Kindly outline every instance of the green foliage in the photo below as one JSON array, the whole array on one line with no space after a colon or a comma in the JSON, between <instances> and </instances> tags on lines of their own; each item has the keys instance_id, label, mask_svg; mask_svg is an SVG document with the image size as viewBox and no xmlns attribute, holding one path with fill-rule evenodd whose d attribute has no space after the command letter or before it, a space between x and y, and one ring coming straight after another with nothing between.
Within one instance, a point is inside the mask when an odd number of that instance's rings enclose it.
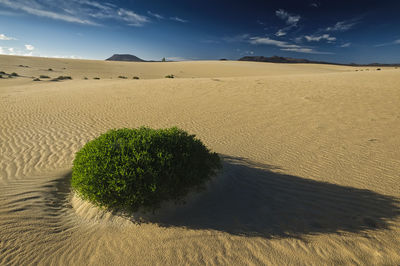
<instances>
[{"instance_id":1,"label":"green foliage","mask_svg":"<svg viewBox=\"0 0 400 266\"><path fill-rule=\"evenodd\" d=\"M49 68L48 71L53 71L53 69L51 68Z\"/></svg>"},{"instance_id":2,"label":"green foliage","mask_svg":"<svg viewBox=\"0 0 400 266\"><path fill-rule=\"evenodd\" d=\"M165 56L163 59L162 57L162 62L166 62Z\"/></svg>"},{"instance_id":3,"label":"green foliage","mask_svg":"<svg viewBox=\"0 0 400 266\"><path fill-rule=\"evenodd\" d=\"M40 78L45 79L51 78L49 76L45 75L40 75Z\"/></svg>"},{"instance_id":4,"label":"green foliage","mask_svg":"<svg viewBox=\"0 0 400 266\"><path fill-rule=\"evenodd\" d=\"M135 76L132 78L138 80L140 78L137 76Z\"/></svg>"},{"instance_id":5,"label":"green foliage","mask_svg":"<svg viewBox=\"0 0 400 266\"><path fill-rule=\"evenodd\" d=\"M176 77L172 74L168 75L166 75L165 78L172 78Z\"/></svg>"},{"instance_id":6,"label":"green foliage","mask_svg":"<svg viewBox=\"0 0 400 266\"><path fill-rule=\"evenodd\" d=\"M100 78L99 77L95 77L92 79L96 80L100 80Z\"/></svg>"},{"instance_id":7,"label":"green foliage","mask_svg":"<svg viewBox=\"0 0 400 266\"><path fill-rule=\"evenodd\" d=\"M128 79L127 78L126 76L118 76L118 78L124 79Z\"/></svg>"},{"instance_id":8,"label":"green foliage","mask_svg":"<svg viewBox=\"0 0 400 266\"><path fill-rule=\"evenodd\" d=\"M73 165L73 170L71 184L74 190L84 198L100 206L128 211L135 211L141 208L145 210L153 210L159 207L162 201L180 199L193 189L200 189L209 178L214 175L221 166L220 159L218 155L209 151L194 135L190 135L184 131L175 127L167 129L153 129L142 127L137 129L119 129L111 130L86 144L76 155Z\"/></svg>"},{"instance_id":9,"label":"green foliage","mask_svg":"<svg viewBox=\"0 0 400 266\"><path fill-rule=\"evenodd\" d=\"M18 77L19 75L15 72L12 73L8 76L13 77Z\"/></svg>"},{"instance_id":10,"label":"green foliage","mask_svg":"<svg viewBox=\"0 0 400 266\"><path fill-rule=\"evenodd\" d=\"M34 78L33 81L42 81L38 78Z\"/></svg>"}]
</instances>

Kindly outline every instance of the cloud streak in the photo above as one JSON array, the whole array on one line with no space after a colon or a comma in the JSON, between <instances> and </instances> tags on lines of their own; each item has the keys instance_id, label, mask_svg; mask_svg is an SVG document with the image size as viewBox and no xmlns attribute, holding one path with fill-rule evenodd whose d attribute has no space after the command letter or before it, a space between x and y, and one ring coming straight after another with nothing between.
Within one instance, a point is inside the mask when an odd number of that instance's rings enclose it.
<instances>
[{"instance_id":1,"label":"cloud streak","mask_svg":"<svg viewBox=\"0 0 400 266\"><path fill-rule=\"evenodd\" d=\"M359 21L357 20L349 20L345 21L340 21L338 22L334 25L325 29L325 31L336 32L334 31L342 32L347 31L353 28L355 28L353 27L359 23Z\"/></svg>"},{"instance_id":2,"label":"cloud streak","mask_svg":"<svg viewBox=\"0 0 400 266\"><path fill-rule=\"evenodd\" d=\"M252 37L247 41L251 44L258 45L270 45L278 47L283 51L297 52L299 53L320 54L332 54L328 52L323 52L312 49L314 48L307 47L303 47L299 45L295 44L288 43L288 42L271 39L267 37Z\"/></svg>"},{"instance_id":3,"label":"cloud streak","mask_svg":"<svg viewBox=\"0 0 400 266\"><path fill-rule=\"evenodd\" d=\"M280 9L275 11L275 15L279 18L285 21L285 22L288 26L284 28L277 30L279 31L275 33L275 36L279 37L287 35L287 32L293 28L297 27L297 23L300 21L301 17L302 16L297 15L293 15L282 9Z\"/></svg>"},{"instance_id":4,"label":"cloud streak","mask_svg":"<svg viewBox=\"0 0 400 266\"><path fill-rule=\"evenodd\" d=\"M96 26L102 25L103 21L108 19L123 22L130 26L140 27L150 22L149 18L143 15L138 14L131 10L124 9L112 4L86 0L72 0L68 1L56 0L0 0L0 5L4 6L8 8L35 16L85 25Z\"/></svg>"},{"instance_id":5,"label":"cloud streak","mask_svg":"<svg viewBox=\"0 0 400 266\"><path fill-rule=\"evenodd\" d=\"M7 36L4 34L0 34L0 40L4 40L8 41L11 40L18 40L15 38Z\"/></svg>"},{"instance_id":6,"label":"cloud streak","mask_svg":"<svg viewBox=\"0 0 400 266\"><path fill-rule=\"evenodd\" d=\"M183 23L187 23L189 21L184 19L183 19L176 16L174 17L170 17L171 20Z\"/></svg>"},{"instance_id":7,"label":"cloud streak","mask_svg":"<svg viewBox=\"0 0 400 266\"><path fill-rule=\"evenodd\" d=\"M314 35L307 35L303 37L309 42L318 42L322 40L325 40L329 42L333 42L336 41L336 37L331 36L328 34L323 34L318 36Z\"/></svg>"}]
</instances>

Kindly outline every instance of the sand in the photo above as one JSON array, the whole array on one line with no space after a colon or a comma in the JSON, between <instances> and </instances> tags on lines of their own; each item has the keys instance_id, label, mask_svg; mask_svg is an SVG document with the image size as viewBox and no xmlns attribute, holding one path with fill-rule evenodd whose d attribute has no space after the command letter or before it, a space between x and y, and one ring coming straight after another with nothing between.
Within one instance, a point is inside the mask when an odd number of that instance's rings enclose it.
<instances>
[{"instance_id":1,"label":"sand","mask_svg":"<svg viewBox=\"0 0 400 266\"><path fill-rule=\"evenodd\" d=\"M24 77L0 80L0 265L180 265L184 264L259 265L399 265L400 260L400 69L355 67L308 64L279 64L247 62L213 61L158 63L131 63L8 56L0 56L0 71L16 72ZM74 154L88 141L111 128L136 127L144 125L156 128L177 126L197 136L211 149L224 158L224 169L208 186L207 190L188 199L187 204L155 213L146 223L136 224L126 218L103 212L74 196L70 190L69 182ZM69 75L74 80L58 82L45 81L35 82L31 79L40 75L58 76ZM175 79L163 78L168 74L177 75ZM132 76L139 76L141 80L132 80ZM121 74L130 79L118 79Z\"/></svg>"}]
</instances>

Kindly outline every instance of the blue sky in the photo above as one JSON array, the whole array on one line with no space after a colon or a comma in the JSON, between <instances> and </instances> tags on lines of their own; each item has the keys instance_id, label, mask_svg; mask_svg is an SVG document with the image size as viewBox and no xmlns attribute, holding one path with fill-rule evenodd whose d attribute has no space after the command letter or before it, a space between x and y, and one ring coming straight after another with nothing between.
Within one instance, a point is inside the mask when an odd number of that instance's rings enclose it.
<instances>
[{"instance_id":1,"label":"blue sky","mask_svg":"<svg viewBox=\"0 0 400 266\"><path fill-rule=\"evenodd\" d=\"M257 55L270 56L275 55L343 63L369 63L373 62L390 63L400 63L400 1L370 0L349 0L345 1L321 0L274 1L258 0L237 1L219 0L190 1L186 0L148 0L124 1L110 0L106 1L88 0L0 0L0 54L6 54L93 59L104 59L115 53L130 53L147 60L159 60L163 57L173 60L200 60L226 58L235 59L248 55Z\"/></svg>"}]
</instances>

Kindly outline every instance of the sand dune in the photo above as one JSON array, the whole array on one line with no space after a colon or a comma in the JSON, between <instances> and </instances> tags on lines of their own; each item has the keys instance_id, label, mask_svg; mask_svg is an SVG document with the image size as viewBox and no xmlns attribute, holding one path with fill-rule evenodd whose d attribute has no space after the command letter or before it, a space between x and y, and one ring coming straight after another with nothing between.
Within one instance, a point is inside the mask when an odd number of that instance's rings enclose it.
<instances>
[{"instance_id":1,"label":"sand dune","mask_svg":"<svg viewBox=\"0 0 400 266\"><path fill-rule=\"evenodd\" d=\"M374 69L308 64L278 64L243 62L218 62L130 63L0 56L0 71L16 72L23 77L0 80L0 265L50 264L59 265L88 265L219 264L232 265L255 264L285 265L289 264L330 265L345 264L400 265L400 143L400 69L390 68ZM111 128L142 126L157 127L178 126L198 136L204 143L224 158L224 169L209 185L207 190L188 199L186 204L160 211L141 224L134 223L127 217L116 216L99 210L72 195L69 186L71 166L75 152L89 140ZM31 77L42 75L70 75L74 80L58 82L34 82ZM177 75L176 79L164 79L167 74ZM131 80L132 76L139 76L141 80ZM122 74L130 79L117 79Z\"/></svg>"}]
</instances>

